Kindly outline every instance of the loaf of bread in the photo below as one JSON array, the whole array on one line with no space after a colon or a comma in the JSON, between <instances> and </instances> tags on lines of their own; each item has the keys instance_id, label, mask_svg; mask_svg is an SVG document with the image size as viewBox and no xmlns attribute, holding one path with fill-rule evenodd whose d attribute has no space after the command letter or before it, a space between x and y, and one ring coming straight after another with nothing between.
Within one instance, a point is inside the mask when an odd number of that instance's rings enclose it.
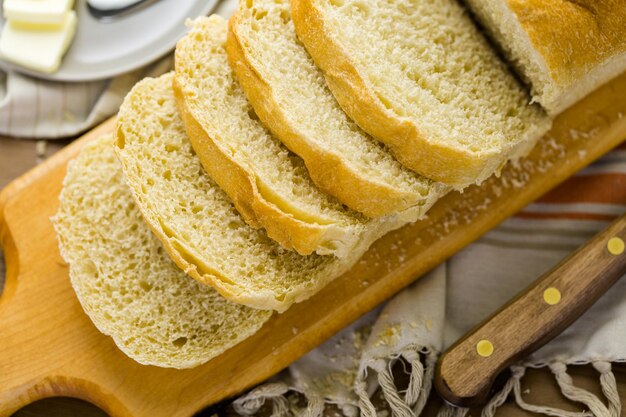
<instances>
[{"instance_id":1,"label":"loaf of bread","mask_svg":"<svg viewBox=\"0 0 626 417\"><path fill-rule=\"evenodd\" d=\"M573 1L551 0L466 0L476 15L513 63L522 77L532 85L533 99L539 102L552 114L559 113L598 87L626 70L626 2L622 0L581 0Z\"/></svg>"},{"instance_id":2,"label":"loaf of bread","mask_svg":"<svg viewBox=\"0 0 626 417\"><path fill-rule=\"evenodd\" d=\"M110 336L124 353L140 363L164 367L187 368L202 364L255 333L271 315L271 311L253 309L227 301L214 290L191 279L171 261L144 221L124 180L121 167L114 153L112 135L106 135L86 145L76 160L70 163L60 198L60 208L53 220L59 238L62 255L69 265L71 283L83 308L98 329L103 333Z\"/></svg>"},{"instance_id":3,"label":"loaf of bread","mask_svg":"<svg viewBox=\"0 0 626 417\"><path fill-rule=\"evenodd\" d=\"M480 182L499 170L506 161L526 154L550 125L550 120L538 105L529 105L530 97L506 68L456 0L429 0L414 2L403 0L292 0L292 17L297 35L324 74L329 87L346 113L366 131L389 146L396 158L406 166L427 177L461 188L471 183Z\"/></svg>"},{"instance_id":4,"label":"loaf of bread","mask_svg":"<svg viewBox=\"0 0 626 417\"><path fill-rule=\"evenodd\" d=\"M318 189L312 181L302 160L290 151L261 124L230 69L225 49L227 22L219 16L196 18L189 33L177 45L175 57L176 74L174 88L188 136L206 171L229 196L245 220L254 227L263 227L270 237L288 249L292 249L303 255L314 253L349 258L371 243L371 238L418 218L421 207L412 207L400 213L375 219L371 219L342 205L339 201Z\"/></svg>"},{"instance_id":5,"label":"loaf of bread","mask_svg":"<svg viewBox=\"0 0 626 417\"><path fill-rule=\"evenodd\" d=\"M405 168L391 156L382 144L365 133L343 112L326 85L322 72L318 69L296 36L291 19L289 0L256 0L252 2L240 2L238 11L229 19L229 31L226 47L231 65L248 99L264 125L291 150L303 158L312 179L319 188L336 197L346 205L371 217L388 215L416 206L420 206L423 214L447 189L443 185L424 178Z\"/></svg>"},{"instance_id":6,"label":"loaf of bread","mask_svg":"<svg viewBox=\"0 0 626 417\"><path fill-rule=\"evenodd\" d=\"M549 117L535 105L454 0L369 0L258 0L242 2L228 29L221 17L198 18L176 48L176 72L138 82L120 108L115 137L105 136L88 144L69 167L54 222L63 256L69 265L72 285L83 308L100 331L111 336L122 351L140 363L185 369L205 362L257 332L272 315L306 299L349 269L381 235L419 218L446 191L480 182L499 170L507 160L526 154L551 124ZM619 31L609 16L611 4L605 0L585 6L595 21L578 9L546 0L529 13L518 0L468 0L533 85L535 97L553 111L567 105L624 67L622 42L607 30ZM587 22L588 33L563 29L562 43L576 52L576 41L583 57L552 55L536 44L549 25L540 19L565 9L569 20ZM589 50L597 37L607 42L601 51ZM517 26L508 35L503 21ZM579 63L593 76L578 70Z\"/></svg>"},{"instance_id":7,"label":"loaf of bread","mask_svg":"<svg viewBox=\"0 0 626 417\"><path fill-rule=\"evenodd\" d=\"M118 116L116 150L122 164L126 179L146 220L178 266L198 281L213 286L227 299L259 309L272 309L282 312L292 304L308 298L355 263L375 238L380 236L367 234L351 254L344 259L314 254L305 256L286 250L269 238L263 229L255 229L246 224L227 195L205 172L186 135L184 126L176 106L172 88L173 73L169 73L156 79L148 78L137 84L125 98ZM385 228L375 228L372 232L385 233Z\"/></svg>"}]
</instances>

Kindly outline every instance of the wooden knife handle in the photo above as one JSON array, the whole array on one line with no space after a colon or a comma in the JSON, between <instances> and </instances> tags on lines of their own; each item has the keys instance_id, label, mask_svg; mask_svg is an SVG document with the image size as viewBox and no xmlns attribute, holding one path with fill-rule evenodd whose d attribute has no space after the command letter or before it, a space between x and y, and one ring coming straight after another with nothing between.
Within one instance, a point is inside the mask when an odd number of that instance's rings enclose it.
<instances>
[{"instance_id":1,"label":"wooden knife handle","mask_svg":"<svg viewBox=\"0 0 626 417\"><path fill-rule=\"evenodd\" d=\"M626 272L626 253L624 249L626 238L626 215L623 215L509 302L497 312L473 329L464 337L448 349L439 360L435 380L436 389L445 400L454 405L466 407L477 405L485 401L498 374L519 360L528 355L561 333L581 315Z\"/></svg>"}]
</instances>

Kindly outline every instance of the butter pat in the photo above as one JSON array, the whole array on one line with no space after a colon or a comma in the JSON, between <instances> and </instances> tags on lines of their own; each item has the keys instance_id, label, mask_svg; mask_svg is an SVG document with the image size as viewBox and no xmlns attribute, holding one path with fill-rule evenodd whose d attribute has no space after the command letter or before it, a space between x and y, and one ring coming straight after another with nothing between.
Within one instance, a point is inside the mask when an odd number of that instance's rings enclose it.
<instances>
[{"instance_id":1,"label":"butter pat","mask_svg":"<svg viewBox=\"0 0 626 417\"><path fill-rule=\"evenodd\" d=\"M56 25L62 26L65 22L67 13L72 9L74 0L4 0L3 8L5 19L17 22L27 22L31 24Z\"/></svg>"},{"instance_id":2,"label":"butter pat","mask_svg":"<svg viewBox=\"0 0 626 417\"><path fill-rule=\"evenodd\" d=\"M55 72L59 68L62 57L68 48L75 33L77 22L76 14L73 10L65 14L65 19L57 29L51 30L29 30L21 27L9 21L4 25L0 39L0 56L6 60L34 70L49 73Z\"/></svg>"}]
</instances>

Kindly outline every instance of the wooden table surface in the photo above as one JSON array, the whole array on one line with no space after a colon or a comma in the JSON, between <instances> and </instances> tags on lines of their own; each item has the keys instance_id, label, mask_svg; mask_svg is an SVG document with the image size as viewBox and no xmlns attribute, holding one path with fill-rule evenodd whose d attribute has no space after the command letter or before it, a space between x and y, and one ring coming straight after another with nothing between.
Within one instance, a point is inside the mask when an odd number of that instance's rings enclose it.
<instances>
[{"instance_id":1,"label":"wooden table surface","mask_svg":"<svg viewBox=\"0 0 626 417\"><path fill-rule=\"evenodd\" d=\"M38 141L22 140L0 137L0 190L12 180L28 170L44 159L63 147L69 141ZM524 398L528 403L552 406L572 410L581 410L581 406L567 402L560 393L554 379L549 371L543 370L529 370L523 381ZM59 416L68 417L93 417L107 416L101 410L83 401L66 398L53 398L36 402L15 413L15 417L44 417L55 417ZM597 372L590 366L570 367L570 372L576 384L602 397L599 384ZM614 370L618 383L618 387L622 403L626 405L626 365L615 365ZM518 417L535 415L518 409L515 404L509 401L498 411L497 416ZM438 401L434 399L426 411L426 415L435 415ZM0 293L3 285L4 275L4 263L0 256ZM479 412L473 412L469 414L477 417Z\"/></svg>"}]
</instances>

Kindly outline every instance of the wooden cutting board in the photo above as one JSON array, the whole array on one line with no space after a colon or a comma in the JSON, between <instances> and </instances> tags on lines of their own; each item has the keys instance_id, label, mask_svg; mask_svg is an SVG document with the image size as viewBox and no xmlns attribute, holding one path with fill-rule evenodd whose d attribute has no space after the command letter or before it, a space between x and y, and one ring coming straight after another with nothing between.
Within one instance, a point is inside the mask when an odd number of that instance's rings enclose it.
<instances>
[{"instance_id":1,"label":"wooden cutting board","mask_svg":"<svg viewBox=\"0 0 626 417\"><path fill-rule=\"evenodd\" d=\"M473 187L461 194L453 192L436 204L425 220L392 233L377 242L354 268L310 300L294 306L284 314L275 316L254 336L206 364L190 370L174 370L140 365L123 355L109 338L100 334L83 312L69 284L68 268L61 259L49 217L55 213L66 165L87 141L113 129L115 122L111 119L7 187L0 195L0 239L7 263L7 281L0 302L0 417L7 416L28 403L48 396L71 396L91 401L113 416L189 416L204 407L241 392L273 375L354 320L397 292L502 221L626 139L626 73L557 118L552 130L527 159L507 167L500 178L492 178L480 187Z\"/></svg>"}]
</instances>

